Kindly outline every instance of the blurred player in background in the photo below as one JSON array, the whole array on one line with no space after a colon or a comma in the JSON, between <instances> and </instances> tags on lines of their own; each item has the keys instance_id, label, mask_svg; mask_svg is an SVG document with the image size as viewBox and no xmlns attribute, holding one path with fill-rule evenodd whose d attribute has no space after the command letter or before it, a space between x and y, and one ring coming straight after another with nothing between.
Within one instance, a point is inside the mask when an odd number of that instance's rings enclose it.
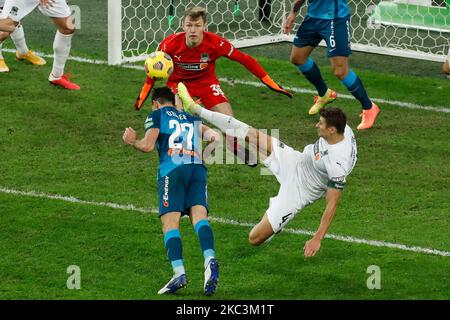
<instances>
[{"instance_id":1,"label":"blurred player in background","mask_svg":"<svg viewBox=\"0 0 450 320\"><path fill-rule=\"evenodd\" d=\"M337 93L333 90L329 89L322 77L319 68L309 56L322 39L327 43L328 54L335 75L361 104L363 110L361 116L363 121L358 125L357 130L368 129L372 127L380 110L378 106L370 100L361 80L353 70L349 69L348 56L352 53L350 47L350 9L347 0L337 0L333 1L321 0L309 1L307 15L297 31L291 53L291 61L315 87L319 93L314 99L314 104L309 110L310 115L317 114L320 109L337 98ZM295 0L291 11L287 17L284 27L284 31L287 35L292 31L297 14L305 0Z\"/></svg>"},{"instance_id":2,"label":"blurred player in background","mask_svg":"<svg viewBox=\"0 0 450 320\"><path fill-rule=\"evenodd\" d=\"M131 128L126 129L123 136L124 142L143 152L151 152L156 145L160 160L158 172L159 214L163 229L165 246L174 274L173 278L158 292L159 294L172 293L186 286L187 282L182 253L182 243L179 229L180 217L188 214L199 240L204 257L205 276L204 289L205 295L212 295L217 288L219 273L219 266L215 255L213 231L208 221L207 186L206 168L202 161L202 152L201 137L210 142L220 139L220 135L201 123L201 119L179 110L175 106L175 97L171 89L164 87L155 89L152 98L154 111L147 118L145 122L145 137L141 140L137 140L136 132Z\"/></svg>"},{"instance_id":3,"label":"blurred player in background","mask_svg":"<svg viewBox=\"0 0 450 320\"><path fill-rule=\"evenodd\" d=\"M250 144L257 147L260 157L260 161L274 174L280 184L280 188L277 196L270 199L269 207L260 222L254 226L249 235L249 242L253 245L260 245L277 233L302 209L326 195L326 206L318 229L311 240L305 242L304 253L306 257L314 256L317 252L335 214L347 177L351 172L357 161L357 149L355 137L350 127L346 125L346 116L339 108L324 108L319 110L320 118L316 126L319 138L314 144L307 145L302 152L297 151L273 137L267 135L232 117L210 111L197 105L189 95L184 84L180 82L178 92L186 111L190 112L215 125L222 131L232 131L235 137L242 139L248 138Z\"/></svg>"},{"instance_id":4,"label":"blurred player in background","mask_svg":"<svg viewBox=\"0 0 450 320\"><path fill-rule=\"evenodd\" d=\"M13 33L5 32L0 32L0 72L9 72L9 69L6 63L2 54L2 46L4 41L9 37L12 39L17 49L16 54L16 58L20 61L26 60L33 64L38 66L45 65L46 61L28 49L25 38L23 27L20 21ZM6 0L0 0L0 16L5 2Z\"/></svg>"},{"instance_id":5,"label":"blurred player in background","mask_svg":"<svg viewBox=\"0 0 450 320\"><path fill-rule=\"evenodd\" d=\"M174 62L174 71L168 80L167 86L176 92L178 83L184 80L191 95L199 99L207 109L229 115L233 115L233 111L227 98L222 90L218 79L215 73L215 61L222 56L238 62L258 78L271 89L292 98L292 94L275 83L267 73L254 58L238 50L227 40L213 33L206 31L206 9L199 7L192 7L185 12L182 26L184 31L169 36L163 40L159 46L159 50L163 51L170 55ZM135 109L140 110L150 91L156 81L148 76L135 105ZM234 138L228 141L229 147L235 154L239 155L237 142ZM248 150L246 150L245 160L247 164L252 165L249 161Z\"/></svg>"},{"instance_id":6,"label":"blurred player in background","mask_svg":"<svg viewBox=\"0 0 450 320\"><path fill-rule=\"evenodd\" d=\"M0 31L14 33L18 27L20 21L38 6L40 11L46 16L51 17L57 28L57 30L53 44L54 54L53 68L49 76L50 83L68 90L77 90L81 89L78 85L70 81L64 73L65 64L69 56L71 46L71 42L75 29L71 17L71 11L65 0L6 0L4 4L3 10L0 16Z\"/></svg>"},{"instance_id":7,"label":"blurred player in background","mask_svg":"<svg viewBox=\"0 0 450 320\"><path fill-rule=\"evenodd\" d=\"M450 76L450 48L447 55L447 56L442 66L442 69L445 74L449 76ZM448 77L449 78L450 80L450 77Z\"/></svg>"}]
</instances>

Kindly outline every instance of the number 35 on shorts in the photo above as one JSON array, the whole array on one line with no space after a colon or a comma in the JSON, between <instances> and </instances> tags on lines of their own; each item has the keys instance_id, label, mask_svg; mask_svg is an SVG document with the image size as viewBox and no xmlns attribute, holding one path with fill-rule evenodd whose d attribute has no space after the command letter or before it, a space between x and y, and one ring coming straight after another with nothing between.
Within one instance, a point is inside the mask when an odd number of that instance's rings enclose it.
<instances>
[{"instance_id":1,"label":"number 35 on shorts","mask_svg":"<svg viewBox=\"0 0 450 320\"><path fill-rule=\"evenodd\" d=\"M225 95L220 86L221 85L215 84L214 84L209 87L212 89L214 97L215 96L219 96L219 95L225 98Z\"/></svg>"}]
</instances>

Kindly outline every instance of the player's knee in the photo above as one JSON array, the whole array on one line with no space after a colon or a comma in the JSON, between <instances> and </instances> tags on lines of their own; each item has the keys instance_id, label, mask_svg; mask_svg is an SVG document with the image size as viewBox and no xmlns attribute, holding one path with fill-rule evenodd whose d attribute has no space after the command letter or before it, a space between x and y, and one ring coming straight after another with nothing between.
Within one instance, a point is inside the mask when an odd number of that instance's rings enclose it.
<instances>
[{"instance_id":1,"label":"player's knee","mask_svg":"<svg viewBox=\"0 0 450 320\"><path fill-rule=\"evenodd\" d=\"M57 26L59 32L65 35L70 35L75 33L75 27L70 17L68 18L55 19L55 23Z\"/></svg>"},{"instance_id":2,"label":"player's knee","mask_svg":"<svg viewBox=\"0 0 450 320\"><path fill-rule=\"evenodd\" d=\"M8 18L2 21L3 28L4 26L5 31L10 33L14 31L19 24L19 22L16 22L9 18Z\"/></svg>"},{"instance_id":3,"label":"player's knee","mask_svg":"<svg viewBox=\"0 0 450 320\"><path fill-rule=\"evenodd\" d=\"M307 59L305 59L302 57L300 57L296 55L291 55L290 57L290 61L293 65L297 66L305 64Z\"/></svg>"},{"instance_id":4,"label":"player's knee","mask_svg":"<svg viewBox=\"0 0 450 320\"><path fill-rule=\"evenodd\" d=\"M337 78L341 80L344 79L348 72L348 70L346 68L342 67L335 67L333 70L334 74Z\"/></svg>"},{"instance_id":5,"label":"player's knee","mask_svg":"<svg viewBox=\"0 0 450 320\"><path fill-rule=\"evenodd\" d=\"M76 29L72 26L59 26L58 28L59 32L65 35L70 35L74 34Z\"/></svg>"}]
</instances>

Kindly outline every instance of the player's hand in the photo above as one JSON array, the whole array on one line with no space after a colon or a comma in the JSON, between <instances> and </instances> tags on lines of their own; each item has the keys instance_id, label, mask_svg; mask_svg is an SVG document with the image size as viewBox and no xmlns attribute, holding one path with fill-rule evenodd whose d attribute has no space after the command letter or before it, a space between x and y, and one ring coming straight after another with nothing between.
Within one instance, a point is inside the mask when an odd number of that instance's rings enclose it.
<instances>
[{"instance_id":1,"label":"player's hand","mask_svg":"<svg viewBox=\"0 0 450 320\"><path fill-rule=\"evenodd\" d=\"M312 239L306 242L304 248L304 256L307 257L315 256L318 251L319 251L321 244L321 240L316 239L312 238Z\"/></svg>"},{"instance_id":2,"label":"player's hand","mask_svg":"<svg viewBox=\"0 0 450 320\"><path fill-rule=\"evenodd\" d=\"M143 103L143 99L142 101L141 96L138 96L134 105L134 109L137 111L140 111L142 107Z\"/></svg>"},{"instance_id":3,"label":"player's hand","mask_svg":"<svg viewBox=\"0 0 450 320\"><path fill-rule=\"evenodd\" d=\"M132 145L136 142L137 136L137 135L134 129L130 127L129 127L125 129L123 136L123 141L127 144Z\"/></svg>"},{"instance_id":4,"label":"player's hand","mask_svg":"<svg viewBox=\"0 0 450 320\"><path fill-rule=\"evenodd\" d=\"M271 89L275 91L283 94L291 98L293 97L293 94L290 92L286 90L275 82L273 79L271 79L269 75L267 75L262 78L261 77L261 81Z\"/></svg>"},{"instance_id":5,"label":"player's hand","mask_svg":"<svg viewBox=\"0 0 450 320\"><path fill-rule=\"evenodd\" d=\"M54 4L55 0L40 0L40 3L41 7L52 7Z\"/></svg>"},{"instance_id":6,"label":"player's hand","mask_svg":"<svg viewBox=\"0 0 450 320\"><path fill-rule=\"evenodd\" d=\"M283 32L286 34L290 34L294 26L296 17L296 14L292 12L290 12L286 19L286 20L283 27Z\"/></svg>"}]
</instances>

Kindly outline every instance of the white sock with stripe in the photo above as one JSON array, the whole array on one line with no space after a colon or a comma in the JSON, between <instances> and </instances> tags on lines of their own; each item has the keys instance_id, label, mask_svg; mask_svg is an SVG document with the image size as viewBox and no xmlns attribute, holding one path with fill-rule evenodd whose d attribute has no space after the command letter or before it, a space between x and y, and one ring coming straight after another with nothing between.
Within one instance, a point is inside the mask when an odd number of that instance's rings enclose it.
<instances>
[{"instance_id":1,"label":"white sock with stripe","mask_svg":"<svg viewBox=\"0 0 450 320\"><path fill-rule=\"evenodd\" d=\"M54 59L53 66L50 78L54 78L53 80L59 79L64 73L65 64L69 56L70 51L71 47L71 41L73 34L67 35L61 33L57 30L55 37L53 45L54 51Z\"/></svg>"},{"instance_id":2,"label":"white sock with stripe","mask_svg":"<svg viewBox=\"0 0 450 320\"><path fill-rule=\"evenodd\" d=\"M29 52L29 48L28 48L26 43L25 36L23 28L21 24L20 24L16 27L15 31L10 34L10 36L14 43L16 47L18 52L21 54L26 54Z\"/></svg>"}]
</instances>

